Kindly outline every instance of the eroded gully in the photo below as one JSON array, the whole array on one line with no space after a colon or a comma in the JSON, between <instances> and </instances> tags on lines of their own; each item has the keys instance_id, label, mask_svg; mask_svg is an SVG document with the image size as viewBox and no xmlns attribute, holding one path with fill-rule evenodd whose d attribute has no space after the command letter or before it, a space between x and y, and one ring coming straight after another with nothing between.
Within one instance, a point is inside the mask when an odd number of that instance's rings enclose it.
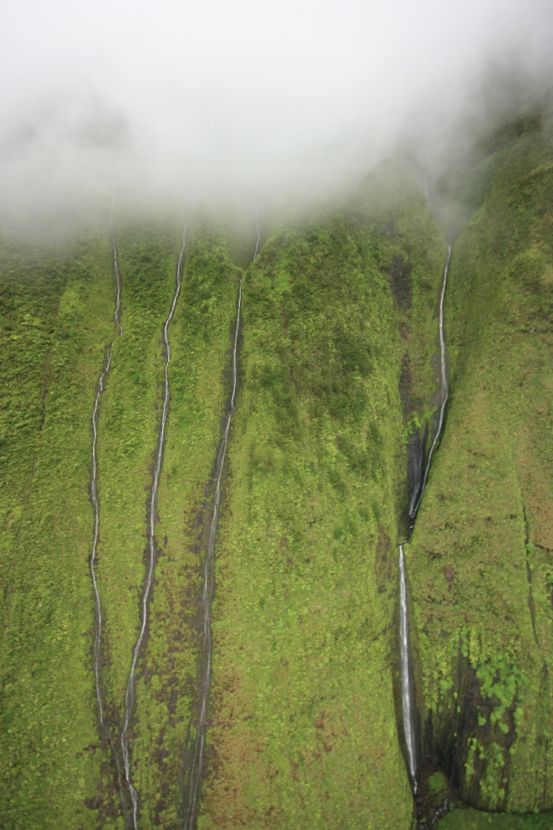
<instances>
[{"instance_id":1,"label":"eroded gully","mask_svg":"<svg viewBox=\"0 0 553 830\"><path fill-rule=\"evenodd\" d=\"M234 330L232 360L232 386L225 419L223 432L217 455L215 469L215 486L213 502L213 509L203 570L203 586L201 600L201 628L202 634L200 680L200 699L193 746L188 802L184 826L185 830L195 830L196 826L204 763L207 717L210 693L212 661L211 610L214 586L215 545L217 534L221 500L221 488L232 420L235 407L238 377L238 350L242 305L242 280L240 280L238 292ZM258 219L256 214L256 241L251 263L256 261L260 245L260 232Z\"/></svg>"},{"instance_id":2,"label":"eroded gully","mask_svg":"<svg viewBox=\"0 0 553 830\"><path fill-rule=\"evenodd\" d=\"M163 326L163 341L165 356L163 386L163 402L148 510L148 536L146 574L143 586L140 608L140 621L139 632L132 653L132 658L125 695L123 723L120 739L120 745L123 764L124 787L130 799L131 811L131 825L134 830L138 827L138 812L139 802L138 793L132 781L131 759L130 755L129 732L134 711L136 686L136 670L143 646L148 626L149 612L149 603L154 577L157 557L155 541L157 500L168 416L170 395L169 370L171 355L169 332L181 290L183 264L186 240L186 226L183 230L175 277L175 289L169 312Z\"/></svg>"}]
</instances>

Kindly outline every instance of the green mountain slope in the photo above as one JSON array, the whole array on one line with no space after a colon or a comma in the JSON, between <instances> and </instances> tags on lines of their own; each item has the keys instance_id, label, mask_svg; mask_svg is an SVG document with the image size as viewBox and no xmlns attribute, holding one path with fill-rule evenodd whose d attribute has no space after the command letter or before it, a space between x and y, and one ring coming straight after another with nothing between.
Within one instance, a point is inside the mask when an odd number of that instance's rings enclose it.
<instances>
[{"instance_id":1,"label":"green mountain slope","mask_svg":"<svg viewBox=\"0 0 553 830\"><path fill-rule=\"evenodd\" d=\"M156 568L129 729L130 778L139 796L139 827L182 828L190 806L190 777L200 702L203 569L214 500L216 459L232 383L232 353L238 284L243 286L236 407L229 436L215 554L215 595L211 611L212 665L205 768L197 824L199 828L338 828L411 830L415 808L403 756L397 622L397 544L404 539L416 465L434 430L439 393L437 318L446 241L424 200L421 176L406 158L395 158L374 172L346 205L297 224L264 229L260 255L251 263L251 240L197 219L188 224L181 293L171 325L170 401L156 512ZM116 239L122 282L121 332L114 324L113 252L109 228L96 226L77 240L36 244L2 238L0 275L2 396L1 421L2 621L1 825L12 828L118 828L132 825L120 743L132 651L140 628L154 459L160 425L164 363L162 329L172 303L181 230L160 220L118 223ZM550 656L553 644L553 475L551 350L553 345L552 136L535 123L489 156L469 197L479 205L455 244L445 307L451 391L445 431L434 460L412 538L406 549L422 778L438 768L447 774L453 796L476 808L525 812L552 808ZM100 673L106 730L100 729L94 675L95 606L89 562L93 530L90 484L93 403L107 347L114 346L98 418L98 491L100 515L97 575L103 615ZM489 816L456 809L443 826L480 826Z\"/></svg>"},{"instance_id":2,"label":"green mountain slope","mask_svg":"<svg viewBox=\"0 0 553 830\"><path fill-rule=\"evenodd\" d=\"M552 808L550 659L552 643L553 457L551 430L553 274L552 225L553 184L552 141L548 130L524 135L499 153L484 201L455 245L447 303L447 325L452 390L444 438L436 457L410 549L410 566L421 714L426 752L452 776L464 800L479 807L520 811Z\"/></svg>"},{"instance_id":3,"label":"green mountain slope","mask_svg":"<svg viewBox=\"0 0 553 830\"><path fill-rule=\"evenodd\" d=\"M123 286L122 334L112 326L114 295L111 252L107 237L84 242L63 257L13 246L6 250L3 286L5 389L9 389L3 426L5 473L2 502L7 530L3 563L4 597L5 730L3 822L13 827L123 826L113 755L98 733L92 662L94 615L88 560L92 536L92 515L89 499L92 404L106 343L114 339L112 366L100 404L99 447L100 544L98 574L104 619L102 674L107 725L117 754L131 650L137 637L147 532L146 511L159 417L162 374L162 328L173 294L178 232L136 226L119 232L118 244ZM218 438L230 320L233 315L237 272L217 240L191 240L182 303L174 321L171 414L173 428L167 441L159 500L159 575L151 607L152 627L139 672L135 756L137 786L150 813L166 823L165 808L173 818L181 800L183 754L193 692L189 675L195 676L195 594L199 577L199 550L194 551L196 514L201 508ZM174 580L173 570L186 573Z\"/></svg>"},{"instance_id":4,"label":"green mountain slope","mask_svg":"<svg viewBox=\"0 0 553 830\"><path fill-rule=\"evenodd\" d=\"M86 821L85 799L93 793L99 778L103 754L99 750L91 666L92 598L87 562L92 529L89 497L90 419L95 387L105 343L110 336L113 295L108 240L87 239L62 254L45 249L21 251L18 247L5 248L2 291L3 325L2 517L4 526L2 549L3 626L2 643L3 687L2 716L2 824L7 827L71 827Z\"/></svg>"}]
</instances>

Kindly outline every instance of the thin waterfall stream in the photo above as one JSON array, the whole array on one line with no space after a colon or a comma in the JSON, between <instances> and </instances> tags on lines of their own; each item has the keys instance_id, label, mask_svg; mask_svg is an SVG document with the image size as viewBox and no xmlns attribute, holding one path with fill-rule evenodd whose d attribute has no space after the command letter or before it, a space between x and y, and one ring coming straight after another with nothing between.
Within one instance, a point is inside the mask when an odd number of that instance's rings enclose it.
<instances>
[{"instance_id":1,"label":"thin waterfall stream","mask_svg":"<svg viewBox=\"0 0 553 830\"><path fill-rule=\"evenodd\" d=\"M444 307L447 282L452 251L451 245L449 245L444 269L440 295L439 314L440 369L440 405L438 422L434 438L428 456L421 483L416 489L411 499L409 510L409 517L413 525L421 502L432 460L443 430L445 418L445 412L449 394L449 388L447 374L447 365L444 320Z\"/></svg>"},{"instance_id":2,"label":"thin waterfall stream","mask_svg":"<svg viewBox=\"0 0 553 830\"><path fill-rule=\"evenodd\" d=\"M92 437L91 452L90 499L93 510L93 534L89 561L89 565L94 597L94 620L93 663L98 719L101 737L106 740L110 748L116 770L119 790L122 794L122 773L119 755L105 720L104 691L102 687L102 657L104 621L98 572L98 548L100 537L100 508L98 484L99 465L98 460L98 445L100 404L111 368L113 349L115 338L112 338L105 351L104 363L96 387L96 391L91 419ZM114 201L112 197L110 228L112 251L112 269L114 281L115 293L113 324L120 337L124 333L121 323L122 286L115 227L113 218Z\"/></svg>"},{"instance_id":3,"label":"thin waterfall stream","mask_svg":"<svg viewBox=\"0 0 553 830\"><path fill-rule=\"evenodd\" d=\"M400 636L401 682L402 712L405 744L410 776L414 792L418 791L416 775L417 770L415 736L415 722L413 708L412 674L410 663L409 633L407 583L405 572L405 560L403 544L399 544L399 553L400 595L400 618L399 622Z\"/></svg>"},{"instance_id":4,"label":"thin waterfall stream","mask_svg":"<svg viewBox=\"0 0 553 830\"><path fill-rule=\"evenodd\" d=\"M417 768L416 725L410 644L408 590L404 548L412 534L427 481L433 457L439 443L444 428L446 407L449 395L444 318L444 309L448 275L453 248L449 244L442 280L439 307L440 378L440 405L437 425L421 481L415 483L408 510L409 524L408 538L399 547L399 587L400 591L399 626L400 662L402 710L404 740L410 778L414 794L418 791Z\"/></svg>"},{"instance_id":5,"label":"thin waterfall stream","mask_svg":"<svg viewBox=\"0 0 553 830\"><path fill-rule=\"evenodd\" d=\"M136 830L138 823L138 793L132 782L129 740L129 730L134 710L136 685L136 670L146 634L148 623L149 601L152 589L157 558L155 540L157 499L164 448L170 396L169 369L171 358L171 350L169 338L169 331L181 290L183 261L186 242L186 225L182 232L181 245L176 268L175 289L169 313L163 325L163 342L165 354L163 389L163 403L148 511L148 538L146 575L142 594L139 632L133 650L124 703L124 717L120 740L125 786L130 797L132 809L132 829Z\"/></svg>"},{"instance_id":6,"label":"thin waterfall stream","mask_svg":"<svg viewBox=\"0 0 553 830\"><path fill-rule=\"evenodd\" d=\"M91 420L92 434L90 488L90 499L93 510L93 533L89 564L95 603L95 626L93 648L93 663L98 714L100 729L104 736L108 734L105 721L103 695L101 683L101 658L103 627L103 617L97 568L98 562L98 549L100 526L100 508L98 494L98 422L101 398L105 390L106 383L111 367L114 338L105 349L104 363L97 384ZM121 313L121 280L114 226L112 217L111 229L113 272L115 287L115 304L113 322L117 330L122 334L120 319Z\"/></svg>"},{"instance_id":7,"label":"thin waterfall stream","mask_svg":"<svg viewBox=\"0 0 553 830\"><path fill-rule=\"evenodd\" d=\"M190 778L189 798L184 828L188 830L195 830L204 763L208 705L210 695L212 660L211 609L214 587L215 546L217 534L221 499L221 490L231 425L235 407L238 378L238 350L241 321L242 299L242 278L239 283L233 341L232 364L232 385L222 437L217 455L215 469L215 488L213 502L213 509L203 570L203 587L201 599L202 636L200 679L200 699L198 717L195 726L195 733ZM260 242L260 231L258 217L256 213L256 241L251 263L255 262L259 252Z\"/></svg>"}]
</instances>

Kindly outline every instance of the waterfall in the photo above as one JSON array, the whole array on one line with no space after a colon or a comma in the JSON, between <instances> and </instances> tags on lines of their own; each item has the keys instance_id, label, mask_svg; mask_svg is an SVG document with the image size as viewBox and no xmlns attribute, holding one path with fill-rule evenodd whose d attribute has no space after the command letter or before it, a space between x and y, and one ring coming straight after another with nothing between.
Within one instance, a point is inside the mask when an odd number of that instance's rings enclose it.
<instances>
[{"instance_id":1,"label":"waterfall","mask_svg":"<svg viewBox=\"0 0 553 830\"><path fill-rule=\"evenodd\" d=\"M400 606L399 632L400 646L401 686L403 728L409 771L414 794L417 792L417 768L414 699L411 666L407 583L405 567L404 542L399 547L399 572ZM444 427L446 407L449 395L444 320L444 308L448 274L453 248L449 245L444 269L440 294L439 313L440 371L440 406L437 426L420 485L415 489L407 512L411 521L409 536L412 533L425 488L434 453L437 447Z\"/></svg>"},{"instance_id":2,"label":"waterfall","mask_svg":"<svg viewBox=\"0 0 553 830\"><path fill-rule=\"evenodd\" d=\"M416 772L417 768L415 738L415 722L411 673L410 668L409 633L407 587L405 571L405 560L403 548L403 544L400 544L399 549L400 612L400 643L402 711L405 742L409 771L414 792L417 790Z\"/></svg>"},{"instance_id":3,"label":"waterfall","mask_svg":"<svg viewBox=\"0 0 553 830\"><path fill-rule=\"evenodd\" d=\"M155 541L157 497L164 449L170 397L169 368L171 357L171 349L169 339L169 331L175 312L181 289L182 279L182 270L186 241L186 225L182 233L181 245L176 268L174 293L170 309L162 330L165 355L163 379L163 399L162 410L149 504L148 517L148 554L146 574L141 601L140 626L138 636L133 649L124 702L124 719L120 739L121 752L123 763L124 781L130 798L132 809L132 826L134 830L138 827L138 793L132 781L129 739L129 731L135 703L136 671L145 638L149 620L148 616L150 595L152 590L157 557Z\"/></svg>"},{"instance_id":4,"label":"waterfall","mask_svg":"<svg viewBox=\"0 0 553 830\"><path fill-rule=\"evenodd\" d=\"M109 730L105 714L104 690L102 683L102 660L104 619L98 570L98 552L100 537L99 465L98 460L99 421L101 401L111 368L115 334L106 348L103 366L97 382L91 421L92 435L90 481L90 499L93 511L93 531L89 565L94 597L94 619L93 664L97 708L100 733L109 745L117 774L118 786L124 805L121 763ZM112 195L110 230L112 249L112 266L115 294L113 321L115 329L120 335L124 334L121 323L122 289L122 281L119 265L116 232L114 220L114 196Z\"/></svg>"},{"instance_id":5,"label":"waterfall","mask_svg":"<svg viewBox=\"0 0 553 830\"><path fill-rule=\"evenodd\" d=\"M97 384L91 420L92 436L90 486L90 498L93 509L93 536L89 564L95 603L95 629L93 647L93 663L98 715L100 728L103 735L107 734L101 679L101 659L103 628L103 617L97 568L100 525L100 507L98 493L98 426L100 405L112 364L113 338L106 349L104 363ZM115 288L115 303L113 321L116 328L122 335L121 318L121 281L116 240L112 214L111 225L113 272Z\"/></svg>"},{"instance_id":6,"label":"waterfall","mask_svg":"<svg viewBox=\"0 0 553 830\"><path fill-rule=\"evenodd\" d=\"M452 247L449 245L444 269L440 296L439 313L440 366L440 405L438 423L429 454L418 496L414 504L410 506L409 517L414 520L417 514L426 484L433 456L442 433L445 419L445 411L449 395L449 388L448 384L444 319L444 305L448 274L452 252Z\"/></svg>"}]
</instances>

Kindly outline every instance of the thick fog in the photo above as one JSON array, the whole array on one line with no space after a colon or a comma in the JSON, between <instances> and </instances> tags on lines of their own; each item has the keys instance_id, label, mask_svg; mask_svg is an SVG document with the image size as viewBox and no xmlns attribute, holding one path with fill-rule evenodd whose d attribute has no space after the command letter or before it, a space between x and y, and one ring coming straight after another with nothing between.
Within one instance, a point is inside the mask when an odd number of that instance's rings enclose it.
<instances>
[{"instance_id":1,"label":"thick fog","mask_svg":"<svg viewBox=\"0 0 553 830\"><path fill-rule=\"evenodd\" d=\"M481 124L510 105L516 91L517 105L549 83L553 37L553 5L547 0L464 0L463 4L438 0L392 0L380 4L370 0L253 0L188 2L129 0L97 0L93 3L76 3L71 0L21 0L4 10L0 59L3 82L0 97L0 207L5 215L17 216L95 202L108 204L113 190L118 198L184 207L197 203L237 200L244 206L259 200L293 199L304 203L348 185L401 141L411 140L421 159L443 159L448 140L477 132Z\"/></svg>"}]
</instances>

